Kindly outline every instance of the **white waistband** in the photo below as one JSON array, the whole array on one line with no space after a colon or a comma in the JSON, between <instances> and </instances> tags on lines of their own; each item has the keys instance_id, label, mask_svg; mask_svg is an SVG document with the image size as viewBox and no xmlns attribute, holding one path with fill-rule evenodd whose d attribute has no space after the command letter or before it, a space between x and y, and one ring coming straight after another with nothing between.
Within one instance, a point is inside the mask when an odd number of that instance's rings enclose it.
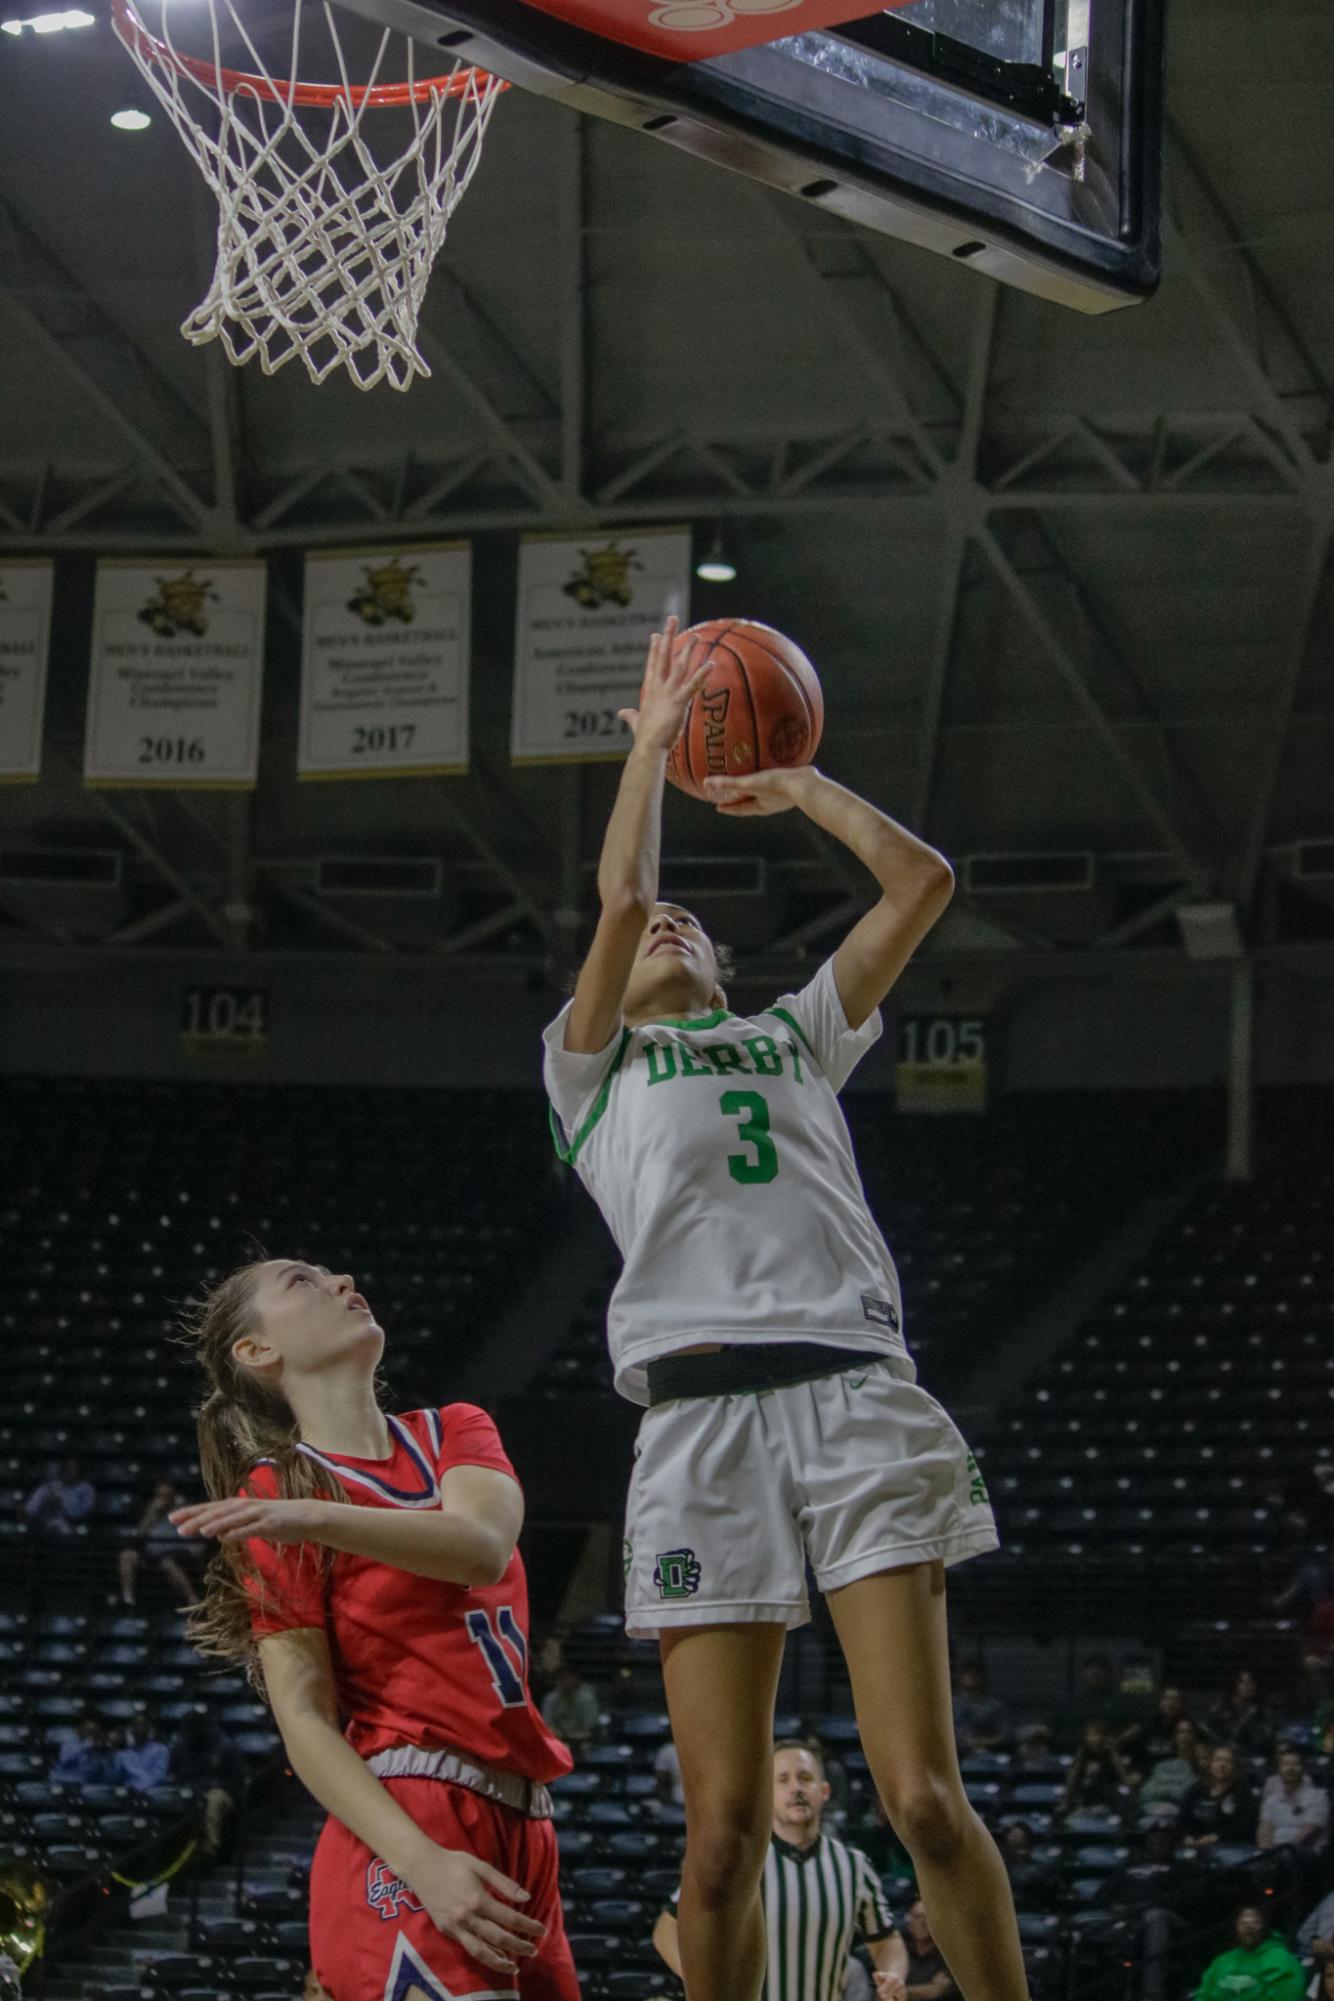
<instances>
[{"instance_id":1,"label":"white waistband","mask_svg":"<svg viewBox=\"0 0 1334 2001\"><path fill-rule=\"evenodd\" d=\"M547 1786L516 1774L503 1772L468 1759L450 1750L398 1745L375 1754L367 1762L369 1768L379 1779L418 1777L456 1784L506 1805L533 1819L549 1819L552 1815L552 1801Z\"/></svg>"}]
</instances>

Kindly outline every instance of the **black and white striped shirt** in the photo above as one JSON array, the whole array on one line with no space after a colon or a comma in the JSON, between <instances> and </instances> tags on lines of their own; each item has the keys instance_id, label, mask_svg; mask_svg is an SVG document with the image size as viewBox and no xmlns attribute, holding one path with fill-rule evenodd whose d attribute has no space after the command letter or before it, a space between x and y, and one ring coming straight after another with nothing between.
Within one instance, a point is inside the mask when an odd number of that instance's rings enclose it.
<instances>
[{"instance_id":1,"label":"black and white striped shirt","mask_svg":"<svg viewBox=\"0 0 1334 2001\"><path fill-rule=\"evenodd\" d=\"M766 1858L762 1886L768 1949L763 2001L842 2001L851 1949L857 1936L870 1944L886 1938L897 1928L881 1884L866 1854L823 1832L812 1845L800 1849L773 1835ZM671 1901L674 1915L679 1890Z\"/></svg>"}]
</instances>

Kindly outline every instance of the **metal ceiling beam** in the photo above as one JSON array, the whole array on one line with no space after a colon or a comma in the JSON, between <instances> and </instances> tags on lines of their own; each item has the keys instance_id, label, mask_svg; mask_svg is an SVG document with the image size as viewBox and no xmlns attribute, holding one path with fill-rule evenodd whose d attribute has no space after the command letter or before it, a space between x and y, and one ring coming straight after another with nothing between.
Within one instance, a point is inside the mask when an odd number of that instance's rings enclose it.
<instances>
[{"instance_id":1,"label":"metal ceiling beam","mask_svg":"<svg viewBox=\"0 0 1334 2001\"><path fill-rule=\"evenodd\" d=\"M951 527L947 546L941 550L941 577L923 691L918 766L912 800L912 826L925 837L927 832L941 736L941 721L970 544L968 528L957 521ZM988 281L978 287L974 327L969 353L957 457L946 475L949 485L962 485L975 495L979 478L985 409L1000 307L999 287Z\"/></svg>"},{"instance_id":2,"label":"metal ceiling beam","mask_svg":"<svg viewBox=\"0 0 1334 2001\"><path fill-rule=\"evenodd\" d=\"M792 494L759 489L742 495L683 481L631 499L590 502L588 510L576 513L564 504L475 505L426 510L374 528L365 513L353 520L331 521L327 516L293 517L294 500L280 525L252 525L238 534L236 548L258 552L322 546L333 547L419 539L424 532L453 538L493 530L528 532L586 528L591 517L606 528L696 518L767 519L815 514L862 515L932 527L941 521L943 496L932 489L883 491L868 481L847 479L813 486ZM1243 520L1309 518L1309 505L1300 493L1252 492L1232 488L1116 494L1055 488L986 497L985 513L994 518L1011 512L1090 516L1114 522L1204 521L1214 515ZM0 549L27 553L66 550L87 553L216 552L216 539L207 526L164 529L157 517L146 517L140 525L57 532L0 529ZM309 487L324 483L324 472L311 476Z\"/></svg>"},{"instance_id":3,"label":"metal ceiling beam","mask_svg":"<svg viewBox=\"0 0 1334 2001\"><path fill-rule=\"evenodd\" d=\"M832 338L855 354L862 377L876 388L883 406L893 414L899 434L913 444L927 470L939 467L941 451L912 408L901 374L879 344L872 340L834 298L830 282L811 260L808 243L789 216L789 205L758 186L749 182L743 185L749 208L762 219L767 234L778 250L784 264L801 285L805 295L818 303Z\"/></svg>"},{"instance_id":4,"label":"metal ceiling beam","mask_svg":"<svg viewBox=\"0 0 1334 2001\"><path fill-rule=\"evenodd\" d=\"M1299 339L1258 262L1239 241L1239 233L1208 173L1176 127L1168 121L1169 197L1164 216L1164 236L1207 310L1215 332L1249 393L1254 412L1283 444L1296 467L1307 476L1316 468L1316 457L1269 368L1261 344L1261 307L1284 332L1291 356L1308 379L1307 393L1323 403L1327 429L1331 405L1330 389Z\"/></svg>"},{"instance_id":5,"label":"metal ceiling beam","mask_svg":"<svg viewBox=\"0 0 1334 2001\"><path fill-rule=\"evenodd\" d=\"M1082 667L1002 548L989 523L977 530L976 541L994 571L1025 618L1051 664L1105 746L1141 807L1194 883L1206 882L1207 873L1188 849L1172 817L1151 786L1088 685Z\"/></svg>"},{"instance_id":6,"label":"metal ceiling beam","mask_svg":"<svg viewBox=\"0 0 1334 2001\"><path fill-rule=\"evenodd\" d=\"M1254 803L1238 875L1237 898L1245 910L1253 907L1302 671L1316 638L1324 582L1334 544L1334 531L1328 520L1313 526L1299 582L1293 598L1293 622L1276 695L1273 716L1263 747ZM1334 642L1334 631L1327 636Z\"/></svg>"},{"instance_id":7,"label":"metal ceiling beam","mask_svg":"<svg viewBox=\"0 0 1334 2001\"><path fill-rule=\"evenodd\" d=\"M208 505L179 471L159 438L162 421L197 437L201 461L209 454L195 413L122 327L90 297L81 281L21 216L8 196L0 196L4 241L12 248L0 289L10 311L38 343L59 362L108 423L131 444L186 522L200 522L208 516ZM111 373L100 365L101 353L109 350L115 361ZM80 325L67 325L72 307Z\"/></svg>"},{"instance_id":8,"label":"metal ceiling beam","mask_svg":"<svg viewBox=\"0 0 1334 2001\"><path fill-rule=\"evenodd\" d=\"M517 340L496 315L461 278L455 264L447 257L440 259L433 270L427 299L448 301L447 311L465 322L477 348L483 353L490 368L504 365L516 394L534 397L548 417L555 417L559 407L550 385L541 378L529 356L523 352Z\"/></svg>"},{"instance_id":9,"label":"metal ceiling beam","mask_svg":"<svg viewBox=\"0 0 1334 2001\"><path fill-rule=\"evenodd\" d=\"M511 464L520 482L528 489L539 504L550 507L560 505L560 491L556 482L484 391L437 336L422 328L419 332L419 345L431 369L449 381Z\"/></svg>"},{"instance_id":10,"label":"metal ceiling beam","mask_svg":"<svg viewBox=\"0 0 1334 2001\"><path fill-rule=\"evenodd\" d=\"M1155 744L1165 776L1175 795L1179 812L1183 800L1189 804L1189 822L1194 836L1188 844L1193 853L1202 843L1213 852L1215 866L1221 865L1230 837L1199 779L1182 752L1177 736L1166 728L1146 690L1133 657L1135 649L1121 640L1106 610L1095 603L1041 518L1032 523L1049 562L1065 583L1077 613L1127 687L1141 704L1144 724L1155 732Z\"/></svg>"},{"instance_id":11,"label":"metal ceiling beam","mask_svg":"<svg viewBox=\"0 0 1334 2001\"><path fill-rule=\"evenodd\" d=\"M525 910L549 949L557 953L560 948L559 928L518 873L479 830L451 796L446 784L437 780L432 782L437 804L463 838L486 864L514 901Z\"/></svg>"},{"instance_id":12,"label":"metal ceiling beam","mask_svg":"<svg viewBox=\"0 0 1334 2001\"><path fill-rule=\"evenodd\" d=\"M1136 914L1117 923L1093 940L1093 950L1108 951L1127 945L1160 922L1178 906L1196 894L1193 884L1177 884Z\"/></svg>"},{"instance_id":13,"label":"metal ceiling beam","mask_svg":"<svg viewBox=\"0 0 1334 2001\"><path fill-rule=\"evenodd\" d=\"M95 788L89 788L86 796L92 807L113 825L136 851L203 923L217 944L232 949L235 942L229 926L152 840L145 836L105 793ZM51 752L78 776L82 775L76 760L52 746Z\"/></svg>"}]
</instances>

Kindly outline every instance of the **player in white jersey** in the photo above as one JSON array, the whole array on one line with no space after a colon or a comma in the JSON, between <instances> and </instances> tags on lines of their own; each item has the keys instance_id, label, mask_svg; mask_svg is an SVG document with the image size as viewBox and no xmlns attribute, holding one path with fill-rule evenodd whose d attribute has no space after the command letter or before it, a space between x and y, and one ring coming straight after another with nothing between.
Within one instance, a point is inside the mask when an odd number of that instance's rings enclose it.
<instances>
[{"instance_id":1,"label":"player in white jersey","mask_svg":"<svg viewBox=\"0 0 1334 2001\"><path fill-rule=\"evenodd\" d=\"M891 1821L910 1854L931 1925L966 2001L1023 2001L1027 1988L1007 1878L994 1844L963 1794L952 1733L943 1568L997 1542L985 1486L952 1421L915 1382L893 1262L867 1207L836 1094L880 1029L878 1005L950 899L953 875L943 858L875 808L810 768L708 782L715 804L732 814L800 810L871 869L882 894L807 986L748 1019L729 1011L711 942L687 910L658 901L660 818L666 759L704 672L690 652L674 658L675 622L651 645L639 710L623 712L635 735L605 837L598 876L601 916L572 1000L546 1032L545 1072L558 1144L599 1203L625 1260L608 1319L617 1387L645 1410L626 1520L627 1629L658 1636L688 1819L678 1934L690 2001L757 2001L766 1949L758 1889L769 1835L769 1771L774 1701L786 1630L807 1618L806 1560L827 1600L850 1673L863 1744Z\"/></svg>"}]
</instances>

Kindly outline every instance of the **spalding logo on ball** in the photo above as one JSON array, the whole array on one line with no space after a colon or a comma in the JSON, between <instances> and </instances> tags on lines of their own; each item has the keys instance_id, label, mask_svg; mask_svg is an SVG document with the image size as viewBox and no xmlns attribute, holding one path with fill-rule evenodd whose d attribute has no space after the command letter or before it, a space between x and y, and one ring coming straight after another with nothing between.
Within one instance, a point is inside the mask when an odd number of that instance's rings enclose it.
<instances>
[{"instance_id":1,"label":"spalding logo on ball","mask_svg":"<svg viewBox=\"0 0 1334 2001\"><path fill-rule=\"evenodd\" d=\"M815 670L804 653L790 638L757 621L720 619L701 622L678 635L676 654L694 644L699 665L707 656L708 674L687 708L683 729L669 756L666 776L680 789L697 798L707 798L702 785L708 777L744 778L755 771L809 764L819 746L824 718L822 691Z\"/></svg>"}]
</instances>

